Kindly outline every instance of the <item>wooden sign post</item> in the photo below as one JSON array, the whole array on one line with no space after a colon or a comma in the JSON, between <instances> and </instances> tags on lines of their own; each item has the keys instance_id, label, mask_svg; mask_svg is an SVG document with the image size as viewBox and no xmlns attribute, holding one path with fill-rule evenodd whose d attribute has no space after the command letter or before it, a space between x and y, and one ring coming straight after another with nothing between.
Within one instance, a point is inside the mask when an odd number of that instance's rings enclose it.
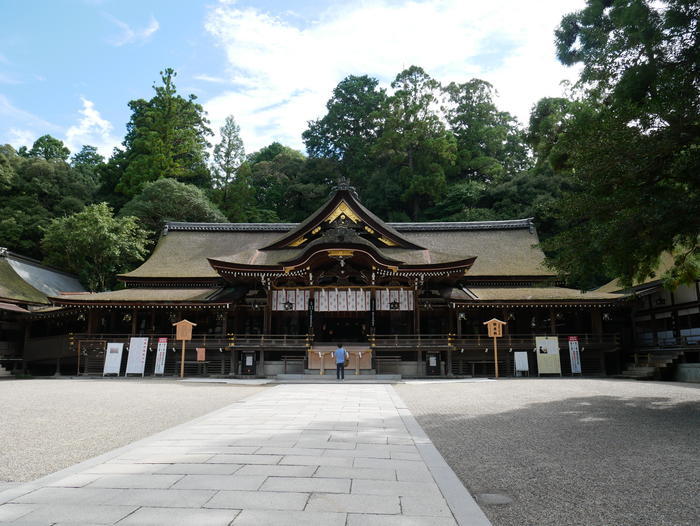
<instances>
[{"instance_id":1,"label":"wooden sign post","mask_svg":"<svg viewBox=\"0 0 700 526\"><path fill-rule=\"evenodd\" d=\"M484 323L485 326L487 324L488 336L493 338L494 349L495 371L495 377L499 379L499 370L497 348L497 338L503 337L503 326L507 324L506 322L494 318Z\"/></svg>"},{"instance_id":2,"label":"wooden sign post","mask_svg":"<svg viewBox=\"0 0 700 526\"><path fill-rule=\"evenodd\" d=\"M192 328L198 324L186 320L182 320L173 324L176 328L176 340L181 340L182 342L181 360L180 369L180 377L184 379L184 365L185 359L186 341L192 340Z\"/></svg>"}]
</instances>

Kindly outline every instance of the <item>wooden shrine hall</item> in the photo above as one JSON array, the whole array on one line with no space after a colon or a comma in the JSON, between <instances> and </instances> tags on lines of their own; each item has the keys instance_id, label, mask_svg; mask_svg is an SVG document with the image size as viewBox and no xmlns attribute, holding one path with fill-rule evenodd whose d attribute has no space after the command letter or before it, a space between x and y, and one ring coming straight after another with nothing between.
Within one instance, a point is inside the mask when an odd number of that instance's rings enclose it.
<instances>
[{"instance_id":1,"label":"wooden shrine hall","mask_svg":"<svg viewBox=\"0 0 700 526\"><path fill-rule=\"evenodd\" d=\"M495 317L506 321L498 360L502 375L513 374L513 351L534 351L536 336L580 337L584 374L605 374L620 346L617 307L623 294L579 291L562 287L553 273L544 266L544 257L531 219L481 222L386 223L363 206L353 188L343 182L336 187L325 204L302 223L168 223L151 257L136 269L119 277L126 288L109 292L68 294L51 298L60 311L33 317L31 335L62 339L63 370L74 372L80 355L79 374L100 373L107 341L128 343L130 336L150 337L146 371L153 371L154 349L159 338L169 338L164 374L173 374L181 365L172 323L184 319L197 323L184 360L186 374L235 375L319 374L333 363L327 353L340 342L351 352L349 372L411 376L493 376L495 355L482 322ZM61 335L51 328L52 319L77 315L85 321L83 331ZM562 352L562 371L566 372L566 353Z\"/></svg>"}]
</instances>

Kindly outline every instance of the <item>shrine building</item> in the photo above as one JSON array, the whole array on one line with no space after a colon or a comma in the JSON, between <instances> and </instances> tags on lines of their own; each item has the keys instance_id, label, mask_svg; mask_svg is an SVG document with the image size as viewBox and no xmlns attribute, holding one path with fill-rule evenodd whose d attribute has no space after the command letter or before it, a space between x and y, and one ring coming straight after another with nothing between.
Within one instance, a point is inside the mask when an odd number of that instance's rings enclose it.
<instances>
[{"instance_id":1,"label":"shrine building","mask_svg":"<svg viewBox=\"0 0 700 526\"><path fill-rule=\"evenodd\" d=\"M565 287L546 265L532 220L386 223L364 207L353 188L340 183L323 206L301 223L167 223L150 259L119 278L126 288L107 292L61 294L50 298L60 309L32 314L24 356L29 362L60 358L63 372L85 374L101 372L106 342L125 342L134 336L148 337L151 352L160 338L167 338L166 375L179 371L180 350L172 324L184 318L195 323L192 340L186 343L185 374L272 376L280 374L317 374L334 365L325 353L341 342L353 354L349 368L364 374L390 374L404 377L439 376L493 376L495 364L492 342L482 322L496 317L506 322L497 357L502 376L514 374L513 352L534 352L536 336L560 337L562 373L568 373L567 335L579 337L583 374L605 374L619 357L621 317L616 314L624 294L597 291L585 293ZM147 356L146 371L153 370L154 351ZM530 374L537 374L533 359Z\"/></svg>"}]
</instances>

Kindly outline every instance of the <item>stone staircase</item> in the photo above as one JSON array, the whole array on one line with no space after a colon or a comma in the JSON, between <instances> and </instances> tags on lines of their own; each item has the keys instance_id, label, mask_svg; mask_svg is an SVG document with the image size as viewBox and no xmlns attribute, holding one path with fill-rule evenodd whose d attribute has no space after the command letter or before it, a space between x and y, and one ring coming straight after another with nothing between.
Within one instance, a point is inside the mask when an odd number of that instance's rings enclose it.
<instances>
[{"instance_id":1,"label":"stone staircase","mask_svg":"<svg viewBox=\"0 0 700 526\"><path fill-rule=\"evenodd\" d=\"M670 350L665 349L661 350L651 351L644 353L636 353L637 358L635 363L629 364L625 370L618 377L642 380L650 380L661 376L663 370L672 365L683 355L683 351Z\"/></svg>"},{"instance_id":2,"label":"stone staircase","mask_svg":"<svg viewBox=\"0 0 700 526\"><path fill-rule=\"evenodd\" d=\"M0 377L9 377L14 375L2 365L0 363Z\"/></svg>"}]
</instances>

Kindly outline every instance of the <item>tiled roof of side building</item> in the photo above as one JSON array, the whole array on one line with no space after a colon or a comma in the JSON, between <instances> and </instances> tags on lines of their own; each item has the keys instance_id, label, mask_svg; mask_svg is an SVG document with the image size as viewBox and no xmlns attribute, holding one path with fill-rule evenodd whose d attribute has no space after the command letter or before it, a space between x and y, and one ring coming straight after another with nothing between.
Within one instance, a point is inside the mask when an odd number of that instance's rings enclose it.
<instances>
[{"instance_id":1,"label":"tiled roof of side building","mask_svg":"<svg viewBox=\"0 0 700 526\"><path fill-rule=\"evenodd\" d=\"M43 304L50 303L46 296L58 294L62 292L78 292L86 291L75 275L44 265L34 259L19 255L0 247L0 298L20 303Z\"/></svg>"}]
</instances>

